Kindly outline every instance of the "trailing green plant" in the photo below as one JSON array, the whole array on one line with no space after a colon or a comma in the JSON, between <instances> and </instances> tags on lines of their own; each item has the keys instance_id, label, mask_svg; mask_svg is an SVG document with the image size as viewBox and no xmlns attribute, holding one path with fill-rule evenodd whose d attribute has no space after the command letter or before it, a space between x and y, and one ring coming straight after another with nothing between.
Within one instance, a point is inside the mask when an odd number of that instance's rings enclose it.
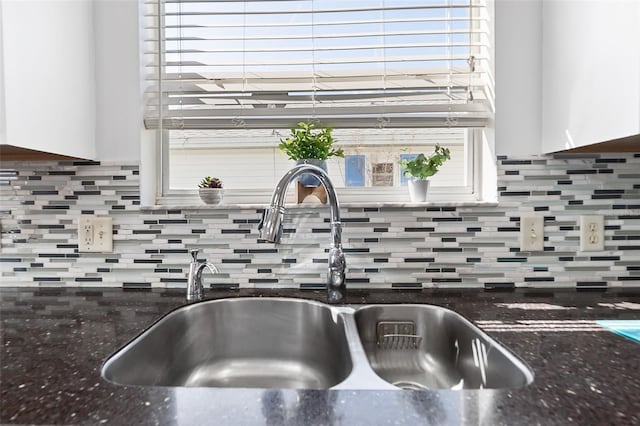
<instances>
[{"instance_id":1,"label":"trailing green plant","mask_svg":"<svg viewBox=\"0 0 640 426\"><path fill-rule=\"evenodd\" d=\"M280 140L279 148L283 152L292 160L311 159L326 160L333 156L344 157L344 153L342 149L333 146L337 141L332 137L332 127L317 128L313 122L299 122L296 128L292 128L289 136Z\"/></svg>"},{"instance_id":2,"label":"trailing green plant","mask_svg":"<svg viewBox=\"0 0 640 426\"><path fill-rule=\"evenodd\" d=\"M213 178L209 176L203 178L198 186L198 188L219 188L219 189L223 188L223 185L221 180L217 178Z\"/></svg>"},{"instance_id":3,"label":"trailing green plant","mask_svg":"<svg viewBox=\"0 0 640 426\"><path fill-rule=\"evenodd\" d=\"M450 151L448 148L444 148L437 144L436 143L434 153L428 157L421 153L411 160L400 160L399 162L403 169L405 177L409 178L412 177L423 180L433 175L438 172L440 166L446 161L450 159Z\"/></svg>"}]
</instances>

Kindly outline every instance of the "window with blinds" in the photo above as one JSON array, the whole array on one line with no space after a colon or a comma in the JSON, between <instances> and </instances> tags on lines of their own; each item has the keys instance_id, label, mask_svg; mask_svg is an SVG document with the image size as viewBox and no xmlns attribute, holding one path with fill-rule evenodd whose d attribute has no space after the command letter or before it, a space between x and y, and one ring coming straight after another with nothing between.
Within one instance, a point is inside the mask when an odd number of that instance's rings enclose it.
<instances>
[{"instance_id":1,"label":"window with blinds","mask_svg":"<svg viewBox=\"0 0 640 426\"><path fill-rule=\"evenodd\" d=\"M211 157L255 156L254 160L272 170L265 186L284 172L276 148L278 141L298 122L309 119L334 129L350 155L365 155L365 174L398 162L400 149L420 145L425 153L436 143L451 142L462 154L449 165L451 176L460 176L459 167L470 168L469 129L484 127L491 116L492 104L489 48L490 30L485 0L249 0L243 1L145 0L146 49L144 59L147 80L145 126L150 129L161 129L169 148L170 188L193 188L194 163L205 160L207 149ZM344 186L349 186L345 168L356 160L351 157L339 165ZM242 188L246 184L231 176L226 186ZM444 177L443 186L469 186L469 182L452 182ZM370 176L356 181L370 186L379 181ZM402 185L402 179L393 178L391 185ZM247 169L255 172L255 164L249 164Z\"/></svg>"}]
</instances>

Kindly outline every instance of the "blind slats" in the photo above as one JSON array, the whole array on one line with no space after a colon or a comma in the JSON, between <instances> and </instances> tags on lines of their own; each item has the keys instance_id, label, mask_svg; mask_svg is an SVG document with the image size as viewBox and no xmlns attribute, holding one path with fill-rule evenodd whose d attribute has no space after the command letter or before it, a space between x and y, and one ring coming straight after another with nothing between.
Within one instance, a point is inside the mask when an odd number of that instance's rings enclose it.
<instances>
[{"instance_id":1,"label":"blind slats","mask_svg":"<svg viewBox=\"0 0 640 426\"><path fill-rule=\"evenodd\" d=\"M361 106L345 106L335 105L325 106L321 104L301 106L293 109L285 108L281 111L277 108L270 108L266 105L244 104L236 104L229 108L218 108L196 109L188 110L189 114L183 114L185 111L171 110L164 111L175 120L203 117L237 117L244 116L248 117L273 116L295 112L309 115L317 113L336 115L342 115L385 114L391 115L398 114L450 114L448 113L461 115L485 110L483 105L479 103L474 104L473 108L458 104L447 105L447 110L443 111L442 106L437 104L423 105L419 108L415 105L380 105L371 108L367 111L363 111Z\"/></svg>"},{"instance_id":2,"label":"blind slats","mask_svg":"<svg viewBox=\"0 0 640 426\"><path fill-rule=\"evenodd\" d=\"M242 24L231 22L224 22L213 24L207 24L207 19L194 20L193 24L187 20L179 24L167 24L163 27L158 27L152 24L145 26L144 29L153 30L160 28L164 28L168 30L184 29L214 29L221 28L228 29L265 29L280 28L287 29L299 27L306 28L312 25L317 28L343 26L359 26L372 25L395 24L426 24L433 23L454 24L457 22L468 22L469 18L440 18L426 19L407 18L403 19L390 19L385 21L378 19L368 19L328 22L313 23L309 22L303 23L275 23L261 22Z\"/></svg>"},{"instance_id":3,"label":"blind slats","mask_svg":"<svg viewBox=\"0 0 640 426\"><path fill-rule=\"evenodd\" d=\"M440 128L444 127L455 128L477 128L486 126L487 117L478 116L456 117L448 117L440 116L416 115L404 117L385 117L373 122L369 116L356 116L317 115L315 119L322 123L331 123L334 128L364 129L377 127L382 128ZM294 127L296 122L300 120L299 115L291 114L291 115L259 117L237 117L230 121L227 117L218 120L209 118L193 118L178 122L168 119L163 119L163 129L194 130L201 129L260 129L289 128ZM156 118L150 118L144 121L148 128L159 128L160 120Z\"/></svg>"},{"instance_id":4,"label":"blind slats","mask_svg":"<svg viewBox=\"0 0 640 426\"><path fill-rule=\"evenodd\" d=\"M437 97L441 97L446 94L454 98L458 95L464 95L465 101L468 90L468 86L452 86L450 87L431 87L418 90L386 91L369 90L365 91L360 90L347 94L343 94L336 91L319 91L314 93L293 91L286 93L279 91L269 92L263 91L255 93L240 92L236 93L212 92L194 89L190 91L167 91L161 98L164 105L176 105L183 104L188 105L211 104L225 100L232 100L238 103L245 102L245 98L251 101L295 103L316 101L317 102L325 102L329 101L338 102L379 99L391 102L395 99L404 100L412 99L417 100L424 99L428 100ZM148 94L149 99L157 102L160 98L155 94ZM475 87L480 90L480 85Z\"/></svg>"},{"instance_id":5,"label":"blind slats","mask_svg":"<svg viewBox=\"0 0 640 426\"><path fill-rule=\"evenodd\" d=\"M286 49L272 44L266 45L260 49L254 48L243 50L239 48L218 48L214 50L210 49L165 49L166 54L177 54L194 55L201 54L205 55L215 53L245 53L247 54L269 52L306 52L310 53L317 52L325 52L329 51L334 52L391 49L402 49L421 48L427 50L434 50L447 47L468 49L477 46L481 44L457 43L439 44L405 43L403 44L390 44L352 45L321 47L310 49L307 47L291 47ZM458 56L458 60L466 60L468 56ZM442 60L442 56L437 56L432 60Z\"/></svg>"},{"instance_id":6,"label":"blind slats","mask_svg":"<svg viewBox=\"0 0 640 426\"><path fill-rule=\"evenodd\" d=\"M252 66L262 67L267 66L301 66L306 65L319 67L323 65L340 65L377 64L381 65L395 63L422 62L428 62L441 63L445 61L457 62L459 64L464 63L468 57L458 55L452 56L448 59L437 56L409 55L387 56L383 58L372 58L368 56L353 56L349 58L327 58L320 60L312 58L296 58L291 55L287 55L287 59L279 59L265 54L258 58L246 59L244 62L230 59L225 60L215 61L215 56L208 57L208 62L204 62L196 60L178 61L169 61L163 65L168 68L176 68L180 67L195 68L221 67L225 66L238 68Z\"/></svg>"},{"instance_id":7,"label":"blind slats","mask_svg":"<svg viewBox=\"0 0 640 426\"><path fill-rule=\"evenodd\" d=\"M292 9L284 8L277 8L278 1L271 1L269 7L265 7L253 9L249 7L241 7L251 2L232 2L232 4L241 5L233 10L229 10L229 2L209 2L210 5L223 4L222 6L214 7L205 7L206 2L195 2L183 1L177 3L165 2L165 9L174 9L174 12L166 11L165 15L179 14L188 15L201 15L214 14L231 15L244 14L242 15L287 14L293 12L297 14L323 14L327 13L338 14L361 12L370 13L383 12L387 13L397 11L440 10L460 10L467 11L475 7L461 2L457 4L452 3L448 5L444 2L437 4L395 5L381 6L381 2L371 3L364 7L335 7L331 8L325 7L309 7ZM329 3L309 0L306 5ZM266 6L267 1L257 2Z\"/></svg>"},{"instance_id":8,"label":"blind slats","mask_svg":"<svg viewBox=\"0 0 640 426\"><path fill-rule=\"evenodd\" d=\"M147 83L145 125L149 128L185 129L286 128L302 120L315 119L334 127L434 127L483 126L491 116L489 79L485 0L411 1L342 1L315 0L189 1L147 0L145 65Z\"/></svg>"},{"instance_id":9,"label":"blind slats","mask_svg":"<svg viewBox=\"0 0 640 426\"><path fill-rule=\"evenodd\" d=\"M359 38L399 37L400 36L412 37L429 36L440 38L445 35L468 35L469 31L459 30L446 31L432 30L424 30L404 31L399 30L383 32L381 31L359 32L338 32L330 34L316 34L312 35L306 34L262 34L255 36L247 34L245 36L232 34L228 32L219 32L215 34L216 39L220 41L244 41L277 40L287 40L291 39L302 40L318 40L333 39L337 40ZM173 37L169 36L165 38L166 42L194 41L209 42L208 38L200 36L200 37L184 35ZM201 27L191 27L197 30L191 32L203 34L208 29ZM483 31L474 31L470 34L477 36L484 35ZM185 32L190 27L181 27ZM152 38L145 41L152 42L156 40ZM449 45L444 42L437 45ZM472 43L477 46L480 43Z\"/></svg>"}]
</instances>

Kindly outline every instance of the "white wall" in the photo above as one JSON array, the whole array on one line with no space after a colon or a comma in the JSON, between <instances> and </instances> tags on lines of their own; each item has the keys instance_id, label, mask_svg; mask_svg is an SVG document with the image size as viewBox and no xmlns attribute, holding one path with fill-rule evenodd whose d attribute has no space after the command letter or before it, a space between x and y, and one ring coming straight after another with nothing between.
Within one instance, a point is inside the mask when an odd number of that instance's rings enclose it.
<instances>
[{"instance_id":1,"label":"white wall","mask_svg":"<svg viewBox=\"0 0 640 426\"><path fill-rule=\"evenodd\" d=\"M7 0L2 2L2 29L5 115L6 121L6 143L32 149L87 158L95 157L95 81L93 23L93 8L91 0L46 1L42 0Z\"/></svg>"},{"instance_id":2,"label":"white wall","mask_svg":"<svg viewBox=\"0 0 640 426\"><path fill-rule=\"evenodd\" d=\"M597 142L640 132L640 1L495 0L496 155L524 156L563 149L568 144L567 131L575 145ZM5 100L12 106L6 112L6 142L42 150L107 161L137 161L140 157L141 104L139 68L138 1L133 0L2 0L3 27ZM68 126L63 119L70 116L81 117ZM2 135L2 110L0 104L0 139ZM34 113L49 118L34 121ZM25 47L35 54L24 55Z\"/></svg>"},{"instance_id":3,"label":"white wall","mask_svg":"<svg viewBox=\"0 0 640 426\"><path fill-rule=\"evenodd\" d=\"M543 7L543 146L543 152L550 152L624 137L640 133L640 2L636 0L626 0L582 1L545 1Z\"/></svg>"},{"instance_id":4,"label":"white wall","mask_svg":"<svg viewBox=\"0 0 640 426\"><path fill-rule=\"evenodd\" d=\"M139 61L138 4L137 0L94 0L95 61L96 65L96 158L102 161L137 161L140 157L140 131L142 126Z\"/></svg>"},{"instance_id":5,"label":"white wall","mask_svg":"<svg viewBox=\"0 0 640 426\"><path fill-rule=\"evenodd\" d=\"M541 152L542 82L542 41L541 24L542 2L538 0L495 0L495 74L496 86L495 137L496 155L504 155L523 156L537 154Z\"/></svg>"},{"instance_id":6,"label":"white wall","mask_svg":"<svg viewBox=\"0 0 640 426\"><path fill-rule=\"evenodd\" d=\"M3 32L0 28L0 144L6 144L6 108L5 104L4 83L4 66L3 43ZM0 25L2 22L2 4L0 1Z\"/></svg>"}]
</instances>

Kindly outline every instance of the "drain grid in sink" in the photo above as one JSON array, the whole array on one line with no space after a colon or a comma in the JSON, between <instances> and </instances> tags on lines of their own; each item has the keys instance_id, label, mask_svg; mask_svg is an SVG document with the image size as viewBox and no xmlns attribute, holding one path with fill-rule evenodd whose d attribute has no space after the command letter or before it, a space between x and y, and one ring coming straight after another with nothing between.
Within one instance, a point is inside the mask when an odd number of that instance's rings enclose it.
<instances>
[{"instance_id":1,"label":"drain grid in sink","mask_svg":"<svg viewBox=\"0 0 640 426\"><path fill-rule=\"evenodd\" d=\"M421 345L422 338L416 334L415 329L416 331L415 323L411 321L381 321L377 323L376 331L377 343L378 348L383 349L392 349L396 350L417 349Z\"/></svg>"}]
</instances>

